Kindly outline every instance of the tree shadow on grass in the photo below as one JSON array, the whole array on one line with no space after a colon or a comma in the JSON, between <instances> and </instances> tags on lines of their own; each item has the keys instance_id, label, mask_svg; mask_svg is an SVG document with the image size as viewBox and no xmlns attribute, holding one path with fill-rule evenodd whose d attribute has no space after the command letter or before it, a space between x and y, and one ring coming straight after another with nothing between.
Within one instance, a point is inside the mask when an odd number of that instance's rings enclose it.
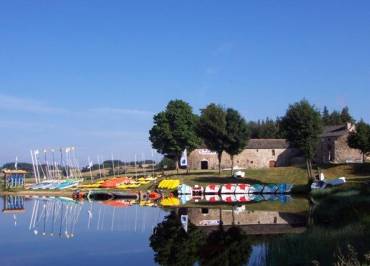
<instances>
[{"instance_id":1,"label":"tree shadow on grass","mask_svg":"<svg viewBox=\"0 0 370 266\"><path fill-rule=\"evenodd\" d=\"M202 177L197 177L193 179L193 181L201 183L209 183L222 184L235 183L239 183L244 184L242 183L249 184L259 184L266 185L270 183L263 182L259 180L250 178L237 179L228 177L224 177L208 176L200 176Z\"/></svg>"}]
</instances>

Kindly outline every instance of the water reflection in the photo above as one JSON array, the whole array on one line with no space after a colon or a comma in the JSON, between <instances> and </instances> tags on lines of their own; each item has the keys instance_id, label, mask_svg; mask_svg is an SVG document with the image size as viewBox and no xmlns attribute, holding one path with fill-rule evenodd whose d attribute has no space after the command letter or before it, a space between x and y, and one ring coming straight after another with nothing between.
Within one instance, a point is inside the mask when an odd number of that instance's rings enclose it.
<instances>
[{"instance_id":1,"label":"water reflection","mask_svg":"<svg viewBox=\"0 0 370 266\"><path fill-rule=\"evenodd\" d=\"M255 239L262 235L297 233L304 231L306 218L303 214L296 214L283 210L275 210L290 204L271 202L273 210L250 210L248 205L208 205L171 208L162 209L152 203L132 200L77 201L67 198L6 196L3 200L3 212L0 222L0 246L6 245L6 249L0 249L0 259L10 265L64 265L69 263L84 262L81 264L98 265L105 263L116 263L125 261L125 265L151 265L155 263L162 265L260 265L266 258L266 246L264 241ZM20 255L16 250L23 250ZM261 207L266 208L263 201ZM11 226L12 222L18 227Z\"/></svg>"}]
</instances>

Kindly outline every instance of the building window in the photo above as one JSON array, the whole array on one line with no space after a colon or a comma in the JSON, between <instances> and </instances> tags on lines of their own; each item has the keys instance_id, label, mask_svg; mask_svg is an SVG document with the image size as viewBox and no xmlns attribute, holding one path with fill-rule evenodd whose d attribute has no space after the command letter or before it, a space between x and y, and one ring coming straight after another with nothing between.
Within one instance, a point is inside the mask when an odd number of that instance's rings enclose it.
<instances>
[{"instance_id":1,"label":"building window","mask_svg":"<svg viewBox=\"0 0 370 266\"><path fill-rule=\"evenodd\" d=\"M202 208L201 210L202 214L208 214L209 213L209 209L207 208Z\"/></svg>"},{"instance_id":2,"label":"building window","mask_svg":"<svg viewBox=\"0 0 370 266\"><path fill-rule=\"evenodd\" d=\"M257 152L259 152L258 148L256 151Z\"/></svg>"},{"instance_id":3,"label":"building window","mask_svg":"<svg viewBox=\"0 0 370 266\"><path fill-rule=\"evenodd\" d=\"M253 164L253 161L250 161L251 164Z\"/></svg>"},{"instance_id":4,"label":"building window","mask_svg":"<svg viewBox=\"0 0 370 266\"><path fill-rule=\"evenodd\" d=\"M273 148L272 152L272 156L275 156L275 150Z\"/></svg>"}]
</instances>

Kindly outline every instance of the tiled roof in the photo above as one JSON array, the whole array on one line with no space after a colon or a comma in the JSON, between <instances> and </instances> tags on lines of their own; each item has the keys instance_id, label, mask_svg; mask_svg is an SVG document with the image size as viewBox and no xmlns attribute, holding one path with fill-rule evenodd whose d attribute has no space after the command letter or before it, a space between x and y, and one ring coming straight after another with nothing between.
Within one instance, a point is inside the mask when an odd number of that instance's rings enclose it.
<instances>
[{"instance_id":1,"label":"tiled roof","mask_svg":"<svg viewBox=\"0 0 370 266\"><path fill-rule=\"evenodd\" d=\"M289 148L290 145L289 144L286 140L287 139L250 139L248 143L247 149L284 149Z\"/></svg>"},{"instance_id":2,"label":"tiled roof","mask_svg":"<svg viewBox=\"0 0 370 266\"><path fill-rule=\"evenodd\" d=\"M334 126L328 126L324 127L323 134L322 132L321 137L337 137L345 135L349 132L347 126L345 125L336 125Z\"/></svg>"}]
</instances>

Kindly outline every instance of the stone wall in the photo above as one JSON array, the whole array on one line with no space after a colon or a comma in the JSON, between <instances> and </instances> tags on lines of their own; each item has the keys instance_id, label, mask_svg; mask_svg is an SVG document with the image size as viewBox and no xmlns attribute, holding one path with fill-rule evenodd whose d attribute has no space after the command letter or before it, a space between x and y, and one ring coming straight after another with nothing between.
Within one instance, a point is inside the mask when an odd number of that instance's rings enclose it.
<instances>
[{"instance_id":1,"label":"stone wall","mask_svg":"<svg viewBox=\"0 0 370 266\"><path fill-rule=\"evenodd\" d=\"M290 162L293 157L297 156L298 152L296 149L289 148L287 149L246 149L236 156L234 156L234 165L242 168L251 169L255 169L273 167L288 166ZM197 149L188 155L188 161L190 169L201 169L201 161L208 161L208 169L218 169L218 161L217 154L205 149ZM231 158L225 151L222 155L221 168L223 169L227 168L231 168Z\"/></svg>"},{"instance_id":2,"label":"stone wall","mask_svg":"<svg viewBox=\"0 0 370 266\"><path fill-rule=\"evenodd\" d=\"M347 141L348 135L345 135L340 137L335 140L335 156L333 162L336 163L350 163L354 162L355 163L362 162L363 158L362 154L359 150L350 148L348 145Z\"/></svg>"},{"instance_id":3,"label":"stone wall","mask_svg":"<svg viewBox=\"0 0 370 266\"><path fill-rule=\"evenodd\" d=\"M318 147L316 157L317 162L326 164L331 163L342 164L340 163L362 162L362 155L360 151L356 149L353 149L349 147L347 142L348 134L337 137L328 137L322 138Z\"/></svg>"},{"instance_id":4,"label":"stone wall","mask_svg":"<svg viewBox=\"0 0 370 266\"><path fill-rule=\"evenodd\" d=\"M255 211L243 210L239 211L225 210L213 208L189 208L188 213L190 222L197 226L211 226L221 221L223 225L230 225L234 224L239 225L274 224L295 224L302 223L302 217L292 214L275 211Z\"/></svg>"}]
</instances>

